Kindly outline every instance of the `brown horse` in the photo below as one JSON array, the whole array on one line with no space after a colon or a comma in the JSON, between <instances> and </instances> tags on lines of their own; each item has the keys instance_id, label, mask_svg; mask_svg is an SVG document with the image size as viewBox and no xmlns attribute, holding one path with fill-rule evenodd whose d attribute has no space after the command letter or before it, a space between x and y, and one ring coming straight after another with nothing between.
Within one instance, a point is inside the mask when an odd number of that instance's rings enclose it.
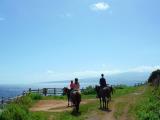
<instances>
[{"instance_id":1,"label":"brown horse","mask_svg":"<svg viewBox=\"0 0 160 120\"><path fill-rule=\"evenodd\" d=\"M64 89L63 87L63 93L66 94L67 94L68 104L69 107L69 101L70 99L72 103L74 108L73 110L77 112L79 112L79 107L81 100L81 95L78 91L76 92L71 93L70 89L69 89L65 87Z\"/></svg>"},{"instance_id":2,"label":"brown horse","mask_svg":"<svg viewBox=\"0 0 160 120\"><path fill-rule=\"evenodd\" d=\"M64 87L63 90L63 95L65 95L66 93L68 102L68 108L70 106L69 102L70 104L70 89L69 89L66 87ZM72 104L71 105L72 107Z\"/></svg>"},{"instance_id":3,"label":"brown horse","mask_svg":"<svg viewBox=\"0 0 160 120\"><path fill-rule=\"evenodd\" d=\"M109 86L108 86L110 91L110 95L109 99L111 102L111 95L114 95L112 94L116 91L115 90L112 86L113 85Z\"/></svg>"},{"instance_id":4,"label":"brown horse","mask_svg":"<svg viewBox=\"0 0 160 120\"><path fill-rule=\"evenodd\" d=\"M112 85L110 88L109 86L102 88L100 86L96 86L95 89L98 97L100 101L100 108L103 109L108 109L108 104L111 99L111 93L113 93L113 90Z\"/></svg>"}]
</instances>

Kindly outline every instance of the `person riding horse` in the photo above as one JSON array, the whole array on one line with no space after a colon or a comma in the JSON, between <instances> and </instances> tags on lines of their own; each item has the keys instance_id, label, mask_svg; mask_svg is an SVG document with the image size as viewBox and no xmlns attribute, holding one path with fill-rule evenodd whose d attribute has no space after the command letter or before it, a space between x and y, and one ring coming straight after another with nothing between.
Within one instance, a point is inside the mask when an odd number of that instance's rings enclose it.
<instances>
[{"instance_id":1,"label":"person riding horse","mask_svg":"<svg viewBox=\"0 0 160 120\"><path fill-rule=\"evenodd\" d=\"M72 92L71 90L71 94L74 94L79 93L80 95L80 85L78 81L78 78L75 78L75 81L73 87L74 85Z\"/></svg>"},{"instance_id":2,"label":"person riding horse","mask_svg":"<svg viewBox=\"0 0 160 120\"><path fill-rule=\"evenodd\" d=\"M75 86L75 83L74 85L73 80L71 80L70 87L70 92L73 91L73 90Z\"/></svg>"},{"instance_id":3,"label":"person riding horse","mask_svg":"<svg viewBox=\"0 0 160 120\"><path fill-rule=\"evenodd\" d=\"M104 74L101 74L101 77L99 81L100 86L96 86L95 89L97 93L97 98L99 98L100 102L100 108L107 109L108 109L108 105L110 99L111 101L111 95L113 88L112 90L112 85L111 87L107 84L106 83L106 79L104 78Z\"/></svg>"},{"instance_id":4,"label":"person riding horse","mask_svg":"<svg viewBox=\"0 0 160 120\"><path fill-rule=\"evenodd\" d=\"M78 78L75 78L74 89L76 91L80 91L80 85L78 81Z\"/></svg>"},{"instance_id":5,"label":"person riding horse","mask_svg":"<svg viewBox=\"0 0 160 120\"><path fill-rule=\"evenodd\" d=\"M104 79L104 74L101 74L101 77L99 82L100 86L102 89L107 86L106 81L105 77Z\"/></svg>"},{"instance_id":6,"label":"person riding horse","mask_svg":"<svg viewBox=\"0 0 160 120\"><path fill-rule=\"evenodd\" d=\"M75 82L73 84L73 81L71 81L70 86L70 95L73 94L77 93L76 92L80 93L80 85L78 81L78 78L75 78Z\"/></svg>"},{"instance_id":7,"label":"person riding horse","mask_svg":"<svg viewBox=\"0 0 160 120\"><path fill-rule=\"evenodd\" d=\"M72 103L75 107L75 109L78 113L79 109L79 105L81 101L81 96L80 89L80 85L78 81L78 78L75 78L75 82L73 84L73 89L74 90L70 91L70 98Z\"/></svg>"}]
</instances>

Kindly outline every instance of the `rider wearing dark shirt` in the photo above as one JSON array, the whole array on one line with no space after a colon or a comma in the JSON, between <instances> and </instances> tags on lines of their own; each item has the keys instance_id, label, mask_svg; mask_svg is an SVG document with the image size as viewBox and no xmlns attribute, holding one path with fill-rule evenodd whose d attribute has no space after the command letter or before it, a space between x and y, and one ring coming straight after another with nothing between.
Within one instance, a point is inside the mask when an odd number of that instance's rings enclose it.
<instances>
[{"instance_id":1,"label":"rider wearing dark shirt","mask_svg":"<svg viewBox=\"0 0 160 120\"><path fill-rule=\"evenodd\" d=\"M102 78L101 77L99 82L100 86L101 87L103 88L107 86L106 81L105 77L104 79L104 74L101 74Z\"/></svg>"}]
</instances>

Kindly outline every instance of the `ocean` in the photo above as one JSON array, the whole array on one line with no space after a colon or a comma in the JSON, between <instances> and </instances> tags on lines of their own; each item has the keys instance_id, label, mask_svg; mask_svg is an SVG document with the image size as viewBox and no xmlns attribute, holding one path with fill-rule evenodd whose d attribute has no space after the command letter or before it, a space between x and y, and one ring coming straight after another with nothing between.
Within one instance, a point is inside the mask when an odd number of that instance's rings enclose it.
<instances>
[{"instance_id":1,"label":"ocean","mask_svg":"<svg viewBox=\"0 0 160 120\"><path fill-rule=\"evenodd\" d=\"M24 91L28 90L29 88L33 89L50 88L60 88L69 87L70 81L66 81L68 80L64 81L56 81L41 83L29 84L23 85L25 84L21 85L0 85L0 98L3 97L7 98L10 97L14 97L18 95L21 95L23 92ZM115 85L124 84L129 86L133 86L136 82L137 83L145 82L145 79L141 80L129 80L123 79L123 80L118 79L114 80L115 79L111 79L107 80L107 84L108 83L111 85ZM91 79L84 79L80 80L80 87L83 88L84 88L90 85L93 86L98 85L99 83L99 79L97 78L91 78L93 79L89 78Z\"/></svg>"}]
</instances>

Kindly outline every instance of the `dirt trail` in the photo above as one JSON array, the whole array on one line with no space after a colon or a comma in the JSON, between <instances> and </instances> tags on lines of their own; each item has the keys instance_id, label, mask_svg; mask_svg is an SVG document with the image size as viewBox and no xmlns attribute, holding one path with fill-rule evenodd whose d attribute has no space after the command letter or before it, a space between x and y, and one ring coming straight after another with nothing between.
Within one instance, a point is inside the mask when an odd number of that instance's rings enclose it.
<instances>
[{"instance_id":1,"label":"dirt trail","mask_svg":"<svg viewBox=\"0 0 160 120\"><path fill-rule=\"evenodd\" d=\"M71 110L71 107L66 106L68 105L68 102L65 100L41 100L37 102L34 106L30 108L30 112L31 111L35 112L33 111L38 111L53 112L61 112ZM84 100L80 103L83 104L87 104L87 103L95 100L96 99L92 99L88 100Z\"/></svg>"},{"instance_id":2,"label":"dirt trail","mask_svg":"<svg viewBox=\"0 0 160 120\"><path fill-rule=\"evenodd\" d=\"M87 117L89 118L85 120L135 120L128 115L129 107L134 104L135 100L137 100L138 96L142 94L145 90L145 87L144 89L136 90L138 91L119 97L118 97L112 100L109 104L109 110L107 111L100 111L99 109L99 112L93 111L92 112L90 116ZM32 111L38 111L55 112L61 112L71 110L71 109L72 108L67 106L67 101L65 100L41 100L35 104L32 108L29 109ZM90 99L88 100L84 100L80 103L82 104L86 104L88 103L96 100L97 101L96 99Z\"/></svg>"},{"instance_id":3,"label":"dirt trail","mask_svg":"<svg viewBox=\"0 0 160 120\"><path fill-rule=\"evenodd\" d=\"M139 90L133 93L131 93L127 95L119 97L116 97L118 98L112 100L109 104L109 109L111 110L107 111L100 111L104 114L102 115L97 114L99 113L94 113L94 116L93 114L90 116L89 117L87 120L134 120L134 118L130 118L132 117L128 115L129 107L134 104L135 100L139 97L138 96L144 93L145 89L141 90ZM117 114L117 117L116 115L114 114ZM117 106L120 105L122 106ZM114 117L116 116L116 118Z\"/></svg>"},{"instance_id":4,"label":"dirt trail","mask_svg":"<svg viewBox=\"0 0 160 120\"><path fill-rule=\"evenodd\" d=\"M114 101L113 99L110 103L110 107L109 105L110 109L111 107L110 112L105 113L105 116L101 119L104 120L113 120L114 119L113 115L114 116L113 114L115 110L115 106Z\"/></svg>"}]
</instances>

